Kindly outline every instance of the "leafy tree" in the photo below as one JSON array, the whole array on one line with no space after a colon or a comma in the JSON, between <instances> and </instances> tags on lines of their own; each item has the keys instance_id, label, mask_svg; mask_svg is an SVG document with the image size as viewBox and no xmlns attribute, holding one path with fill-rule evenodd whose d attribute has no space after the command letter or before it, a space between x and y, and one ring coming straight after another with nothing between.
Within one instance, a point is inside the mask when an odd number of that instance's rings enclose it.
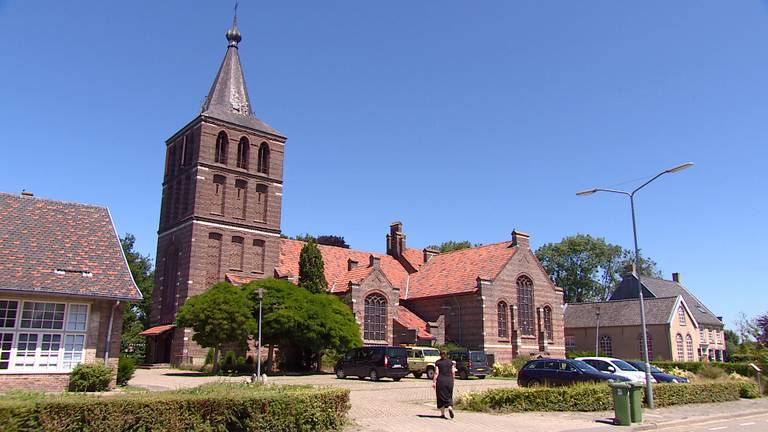
<instances>
[{"instance_id":1,"label":"leafy tree","mask_svg":"<svg viewBox=\"0 0 768 432\"><path fill-rule=\"evenodd\" d=\"M141 301L130 304L126 310L123 320L121 341L122 349L128 356L139 359L143 359L145 351L144 347L145 339L138 334L148 326L154 282L154 269L150 258L134 250L135 242L135 236L127 232L120 240L125 257L134 280L143 296Z\"/></svg>"},{"instance_id":2,"label":"leafy tree","mask_svg":"<svg viewBox=\"0 0 768 432\"><path fill-rule=\"evenodd\" d=\"M213 373L219 372L219 354L224 344L235 343L244 344L257 327L253 315L253 306L250 290L246 288L241 288L225 282L220 282L205 292L191 297L182 305L177 314L176 324L181 327L191 327L194 331L193 340L201 346L214 348L213 365Z\"/></svg>"},{"instance_id":3,"label":"leafy tree","mask_svg":"<svg viewBox=\"0 0 768 432\"><path fill-rule=\"evenodd\" d=\"M726 352L730 355L734 354L739 352L739 347L741 344L740 338L738 334L732 330L728 329L724 329L724 333L726 348Z\"/></svg>"},{"instance_id":4,"label":"leafy tree","mask_svg":"<svg viewBox=\"0 0 768 432\"><path fill-rule=\"evenodd\" d=\"M431 245L427 248L437 250L441 253L451 252L454 251L471 248L473 245L470 241L466 240L462 241L454 241L450 240L444 242L439 245ZM475 244L474 246L480 246L480 244Z\"/></svg>"},{"instance_id":5,"label":"leafy tree","mask_svg":"<svg viewBox=\"0 0 768 432\"><path fill-rule=\"evenodd\" d=\"M320 245L336 246L337 247L348 248L350 247L346 242L343 236L329 235L323 235L315 236L307 233L302 235L297 235L293 237L284 237L305 242L313 241Z\"/></svg>"},{"instance_id":6,"label":"leafy tree","mask_svg":"<svg viewBox=\"0 0 768 432\"><path fill-rule=\"evenodd\" d=\"M634 259L634 253L619 246L608 243L602 238L596 238L582 233L565 238L557 243L545 244L536 251L536 255L556 285L564 289L566 302L604 301L608 299L623 274L631 270ZM641 256L640 275L658 277L660 273L654 261Z\"/></svg>"},{"instance_id":7,"label":"leafy tree","mask_svg":"<svg viewBox=\"0 0 768 432\"><path fill-rule=\"evenodd\" d=\"M737 320L736 318L735 323L737 330L738 334L741 338L742 344L746 344L754 341L758 338L759 330L758 325L755 319L749 319L743 311L738 313Z\"/></svg>"},{"instance_id":8,"label":"leafy tree","mask_svg":"<svg viewBox=\"0 0 768 432\"><path fill-rule=\"evenodd\" d=\"M303 247L300 254L299 263L299 286L313 293L323 293L327 292L328 284L324 275L324 265L321 253L314 241L310 239Z\"/></svg>"},{"instance_id":9,"label":"leafy tree","mask_svg":"<svg viewBox=\"0 0 768 432\"><path fill-rule=\"evenodd\" d=\"M768 347L768 313L758 317L755 322L757 328L756 341L763 347Z\"/></svg>"}]
</instances>

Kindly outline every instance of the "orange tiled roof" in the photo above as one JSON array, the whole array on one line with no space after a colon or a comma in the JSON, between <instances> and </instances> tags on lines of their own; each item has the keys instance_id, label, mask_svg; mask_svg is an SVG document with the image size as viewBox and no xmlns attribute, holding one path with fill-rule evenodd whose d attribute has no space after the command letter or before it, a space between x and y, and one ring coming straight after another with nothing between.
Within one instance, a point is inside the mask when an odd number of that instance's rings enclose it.
<instances>
[{"instance_id":1,"label":"orange tiled roof","mask_svg":"<svg viewBox=\"0 0 768 432\"><path fill-rule=\"evenodd\" d=\"M507 241L435 255L416 273L412 274L407 292L403 297L410 299L474 292L477 288L477 277L493 280L518 249L510 246L511 242Z\"/></svg>"},{"instance_id":2,"label":"orange tiled roof","mask_svg":"<svg viewBox=\"0 0 768 432\"><path fill-rule=\"evenodd\" d=\"M343 274L335 281L329 284L329 290L333 293L337 293L346 292L349 287L349 282L355 283L359 283L367 277L374 271L373 267L357 267Z\"/></svg>"},{"instance_id":3,"label":"orange tiled roof","mask_svg":"<svg viewBox=\"0 0 768 432\"><path fill-rule=\"evenodd\" d=\"M424 254L422 250L410 248L406 248L402 255L417 271L424 263Z\"/></svg>"},{"instance_id":4,"label":"orange tiled roof","mask_svg":"<svg viewBox=\"0 0 768 432\"><path fill-rule=\"evenodd\" d=\"M226 282L227 281L238 286L246 284L254 280L256 279L254 278L253 278L245 276L241 276L236 274L230 273L225 273Z\"/></svg>"},{"instance_id":5,"label":"orange tiled roof","mask_svg":"<svg viewBox=\"0 0 768 432\"><path fill-rule=\"evenodd\" d=\"M152 327L143 331L139 333L139 336L156 336L166 332L175 328L175 325L163 325Z\"/></svg>"},{"instance_id":6,"label":"orange tiled roof","mask_svg":"<svg viewBox=\"0 0 768 432\"><path fill-rule=\"evenodd\" d=\"M403 326L410 329L417 329L418 337L422 339L435 339L435 336L429 333L427 327L427 323L401 304L398 308L398 317L395 319Z\"/></svg>"},{"instance_id":7,"label":"orange tiled roof","mask_svg":"<svg viewBox=\"0 0 768 432\"><path fill-rule=\"evenodd\" d=\"M336 284L337 290L343 286L345 291L349 281L358 282L362 279L361 274L369 267L371 255L380 258L381 269L387 278L394 286L404 290L408 276L407 272L400 263L391 256L326 245L317 245L323 258L326 279L330 289ZM304 242L290 239L281 239L280 257L276 271L281 277L297 277L299 273L299 258ZM358 267L351 271L347 271L349 258L358 262ZM354 280L355 276L360 278Z\"/></svg>"}]
</instances>

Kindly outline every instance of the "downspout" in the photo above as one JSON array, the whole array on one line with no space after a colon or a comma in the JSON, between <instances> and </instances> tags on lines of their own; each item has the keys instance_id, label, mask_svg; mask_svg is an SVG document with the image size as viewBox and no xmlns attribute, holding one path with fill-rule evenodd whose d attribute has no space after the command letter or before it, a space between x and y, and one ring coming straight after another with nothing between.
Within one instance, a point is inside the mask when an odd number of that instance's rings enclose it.
<instances>
[{"instance_id":1,"label":"downspout","mask_svg":"<svg viewBox=\"0 0 768 432\"><path fill-rule=\"evenodd\" d=\"M111 309L107 332L105 345L104 360L104 365L108 365L110 346L111 338L115 309L121 304L120 300L116 301Z\"/></svg>"}]
</instances>

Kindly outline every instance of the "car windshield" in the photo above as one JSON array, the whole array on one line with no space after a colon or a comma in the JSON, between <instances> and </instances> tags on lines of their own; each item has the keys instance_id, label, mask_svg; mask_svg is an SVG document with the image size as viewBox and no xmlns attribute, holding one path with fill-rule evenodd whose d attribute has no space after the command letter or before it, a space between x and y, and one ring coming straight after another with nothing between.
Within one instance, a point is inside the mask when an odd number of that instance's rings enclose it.
<instances>
[{"instance_id":1,"label":"car windshield","mask_svg":"<svg viewBox=\"0 0 768 432\"><path fill-rule=\"evenodd\" d=\"M483 362L486 360L486 356L484 352L472 352L470 355L470 360L474 362Z\"/></svg>"},{"instance_id":2,"label":"car windshield","mask_svg":"<svg viewBox=\"0 0 768 432\"><path fill-rule=\"evenodd\" d=\"M407 352L405 348L387 348L387 355L391 357L407 357Z\"/></svg>"},{"instance_id":3,"label":"car windshield","mask_svg":"<svg viewBox=\"0 0 768 432\"><path fill-rule=\"evenodd\" d=\"M634 361L630 362L627 362L634 366L638 371L642 371L641 372L645 370L645 365L641 362ZM663 372L653 365L650 365L650 369L652 373L661 373Z\"/></svg>"},{"instance_id":4,"label":"car windshield","mask_svg":"<svg viewBox=\"0 0 768 432\"><path fill-rule=\"evenodd\" d=\"M571 360L572 364L582 371L587 372L599 372L597 369L585 362L580 360Z\"/></svg>"},{"instance_id":5,"label":"car windshield","mask_svg":"<svg viewBox=\"0 0 768 432\"><path fill-rule=\"evenodd\" d=\"M638 369L626 362L621 360L612 360L612 363L621 370L624 371L638 371Z\"/></svg>"},{"instance_id":6,"label":"car windshield","mask_svg":"<svg viewBox=\"0 0 768 432\"><path fill-rule=\"evenodd\" d=\"M424 355L427 356L439 356L439 351L435 349L429 349L427 350L423 350Z\"/></svg>"}]
</instances>

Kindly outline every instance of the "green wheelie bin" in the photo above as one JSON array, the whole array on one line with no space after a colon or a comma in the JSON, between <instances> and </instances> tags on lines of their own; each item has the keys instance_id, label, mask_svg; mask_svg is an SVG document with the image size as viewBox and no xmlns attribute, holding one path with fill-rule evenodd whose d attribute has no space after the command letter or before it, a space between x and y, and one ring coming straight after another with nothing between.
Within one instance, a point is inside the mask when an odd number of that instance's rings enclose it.
<instances>
[{"instance_id":1,"label":"green wheelie bin","mask_svg":"<svg viewBox=\"0 0 768 432\"><path fill-rule=\"evenodd\" d=\"M627 426L631 425L630 400L629 398L630 384L614 382L608 384L611 389L613 398L615 415L614 424L617 425Z\"/></svg>"},{"instance_id":2,"label":"green wheelie bin","mask_svg":"<svg viewBox=\"0 0 768 432\"><path fill-rule=\"evenodd\" d=\"M629 384L631 387L629 391L630 404L631 420L632 423L642 423L643 419L643 394L644 384L639 382L633 382Z\"/></svg>"}]
</instances>

